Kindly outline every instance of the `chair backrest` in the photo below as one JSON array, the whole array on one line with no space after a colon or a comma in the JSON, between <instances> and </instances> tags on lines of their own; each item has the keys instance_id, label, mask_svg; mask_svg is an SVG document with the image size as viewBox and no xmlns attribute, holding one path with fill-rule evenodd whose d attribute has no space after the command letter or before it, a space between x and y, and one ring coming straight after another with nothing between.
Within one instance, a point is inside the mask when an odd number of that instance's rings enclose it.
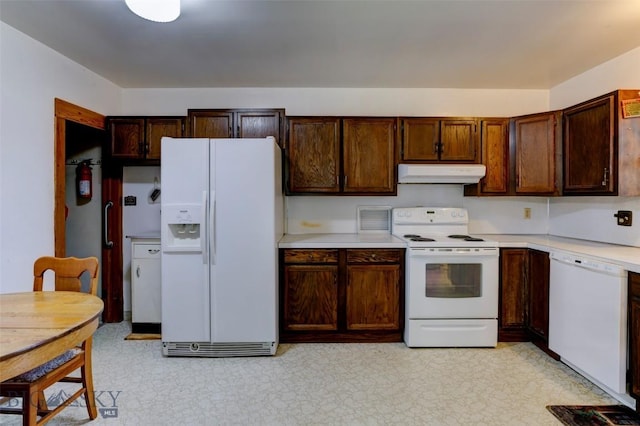
<instances>
[{"instance_id":1,"label":"chair backrest","mask_svg":"<svg viewBox=\"0 0 640 426\"><path fill-rule=\"evenodd\" d=\"M82 288L82 283L79 277L87 270L90 278L90 286L89 293L93 295L97 294L99 263L97 257L78 258L74 257L60 258L45 256L37 259L34 264L34 291L42 291L43 287L43 279L44 273L48 270L52 270L55 276L54 281L54 286L56 291L75 291L80 292Z\"/></svg>"}]
</instances>

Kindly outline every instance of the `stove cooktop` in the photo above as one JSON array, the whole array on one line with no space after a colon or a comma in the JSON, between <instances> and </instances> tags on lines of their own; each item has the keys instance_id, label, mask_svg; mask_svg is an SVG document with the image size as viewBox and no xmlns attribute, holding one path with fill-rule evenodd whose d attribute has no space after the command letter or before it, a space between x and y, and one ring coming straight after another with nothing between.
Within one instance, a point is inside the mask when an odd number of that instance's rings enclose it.
<instances>
[{"instance_id":1,"label":"stove cooktop","mask_svg":"<svg viewBox=\"0 0 640 426\"><path fill-rule=\"evenodd\" d=\"M499 243L468 234L468 215L466 210L461 208L442 208L411 207L407 208L395 208L393 211L392 234L406 241L409 247L444 247L448 248L467 247L497 247Z\"/></svg>"},{"instance_id":2,"label":"stove cooktop","mask_svg":"<svg viewBox=\"0 0 640 426\"><path fill-rule=\"evenodd\" d=\"M468 235L457 234L455 235L438 235L405 234L396 236L406 241L410 247L497 247L497 242L485 239Z\"/></svg>"}]
</instances>

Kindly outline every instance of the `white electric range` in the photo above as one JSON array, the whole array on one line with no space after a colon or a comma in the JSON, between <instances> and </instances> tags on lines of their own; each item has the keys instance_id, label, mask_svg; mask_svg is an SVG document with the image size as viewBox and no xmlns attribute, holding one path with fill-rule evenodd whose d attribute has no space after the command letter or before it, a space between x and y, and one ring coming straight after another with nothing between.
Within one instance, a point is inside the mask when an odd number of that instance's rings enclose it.
<instances>
[{"instance_id":1,"label":"white electric range","mask_svg":"<svg viewBox=\"0 0 640 426\"><path fill-rule=\"evenodd\" d=\"M495 347L497 343L498 292L499 268L499 251L497 242L468 235L468 212L461 208L410 207L406 208L394 208L392 214L392 234L407 242L405 323L404 340L408 347Z\"/></svg>"}]
</instances>

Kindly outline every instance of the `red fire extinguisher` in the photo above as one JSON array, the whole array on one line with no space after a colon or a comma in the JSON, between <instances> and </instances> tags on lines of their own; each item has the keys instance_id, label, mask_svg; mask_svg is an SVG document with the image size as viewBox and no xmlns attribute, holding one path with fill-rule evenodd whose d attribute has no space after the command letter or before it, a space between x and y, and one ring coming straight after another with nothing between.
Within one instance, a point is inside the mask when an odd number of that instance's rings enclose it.
<instances>
[{"instance_id":1,"label":"red fire extinguisher","mask_svg":"<svg viewBox=\"0 0 640 426\"><path fill-rule=\"evenodd\" d=\"M78 165L76 169L76 173L77 193L78 197L86 199L91 199L92 195L92 173L90 165L90 160L85 160Z\"/></svg>"}]
</instances>

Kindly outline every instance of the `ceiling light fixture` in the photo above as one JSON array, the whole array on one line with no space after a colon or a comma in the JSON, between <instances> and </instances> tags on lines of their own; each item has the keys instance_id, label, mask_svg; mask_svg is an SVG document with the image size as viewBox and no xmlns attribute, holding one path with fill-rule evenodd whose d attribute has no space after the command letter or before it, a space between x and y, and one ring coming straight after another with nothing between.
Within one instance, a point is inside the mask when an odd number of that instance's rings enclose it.
<instances>
[{"instance_id":1,"label":"ceiling light fixture","mask_svg":"<svg viewBox=\"0 0 640 426\"><path fill-rule=\"evenodd\" d=\"M180 0L125 0L126 4L131 11L137 15L145 19L156 22L171 22L178 18L180 14Z\"/></svg>"}]
</instances>

